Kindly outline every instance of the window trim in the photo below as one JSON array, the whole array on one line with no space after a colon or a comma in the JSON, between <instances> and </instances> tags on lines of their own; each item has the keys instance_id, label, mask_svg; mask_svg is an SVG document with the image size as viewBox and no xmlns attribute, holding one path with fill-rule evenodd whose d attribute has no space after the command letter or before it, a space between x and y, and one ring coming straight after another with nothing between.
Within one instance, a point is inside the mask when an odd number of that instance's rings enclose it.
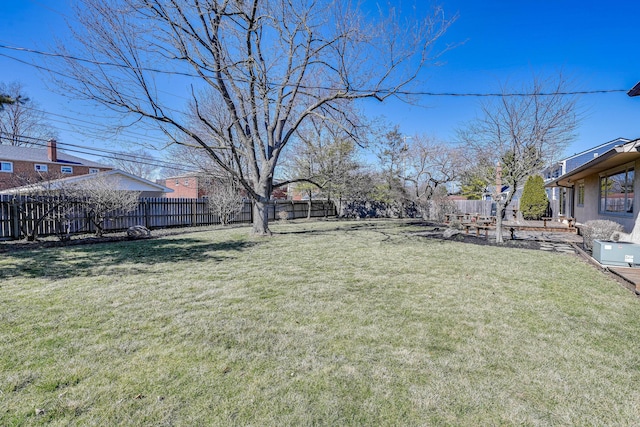
<instances>
[{"instance_id":1,"label":"window trim","mask_svg":"<svg viewBox=\"0 0 640 427\"><path fill-rule=\"evenodd\" d=\"M48 165L46 164L40 164L36 163L35 165L34 163L34 170L38 172L48 172Z\"/></svg>"},{"instance_id":2,"label":"window trim","mask_svg":"<svg viewBox=\"0 0 640 427\"><path fill-rule=\"evenodd\" d=\"M61 166L61 173L64 174L73 174L73 167L71 166ZM65 171L65 169L67 170L69 171Z\"/></svg>"},{"instance_id":3,"label":"window trim","mask_svg":"<svg viewBox=\"0 0 640 427\"><path fill-rule=\"evenodd\" d=\"M14 168L13 167L13 162L7 161L0 161L0 172L5 173L13 173ZM5 169L1 166L3 165L9 165L9 169Z\"/></svg>"}]
</instances>

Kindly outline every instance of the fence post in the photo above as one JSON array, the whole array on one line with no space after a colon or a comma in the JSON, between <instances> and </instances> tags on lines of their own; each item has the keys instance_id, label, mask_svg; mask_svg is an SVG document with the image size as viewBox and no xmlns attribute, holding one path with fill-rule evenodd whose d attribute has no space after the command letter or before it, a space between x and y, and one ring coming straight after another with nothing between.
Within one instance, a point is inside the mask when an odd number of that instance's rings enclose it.
<instances>
[{"instance_id":1,"label":"fence post","mask_svg":"<svg viewBox=\"0 0 640 427\"><path fill-rule=\"evenodd\" d=\"M20 239L20 219L19 204L16 197L14 197L11 202L10 219L11 237L15 239Z\"/></svg>"},{"instance_id":2,"label":"fence post","mask_svg":"<svg viewBox=\"0 0 640 427\"><path fill-rule=\"evenodd\" d=\"M149 207L148 200L145 199L143 202L143 210L145 226L148 230L149 228L150 221L149 214Z\"/></svg>"},{"instance_id":3,"label":"fence post","mask_svg":"<svg viewBox=\"0 0 640 427\"><path fill-rule=\"evenodd\" d=\"M192 199L191 204L191 225L194 226L198 226L197 219L197 199Z\"/></svg>"}]
</instances>

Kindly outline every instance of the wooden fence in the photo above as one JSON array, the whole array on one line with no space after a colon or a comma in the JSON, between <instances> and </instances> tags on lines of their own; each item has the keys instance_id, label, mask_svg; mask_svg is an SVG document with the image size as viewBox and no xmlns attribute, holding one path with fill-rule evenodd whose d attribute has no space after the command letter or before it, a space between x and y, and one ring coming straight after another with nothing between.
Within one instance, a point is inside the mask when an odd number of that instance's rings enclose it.
<instances>
[{"instance_id":1,"label":"wooden fence","mask_svg":"<svg viewBox=\"0 0 640 427\"><path fill-rule=\"evenodd\" d=\"M23 238L34 231L39 236L58 235L62 226L67 227L71 234L91 233L96 229L89 219L82 202L65 200L63 204L59 198L37 198L9 195L0 195L0 239L9 240ZM159 228L198 226L221 224L220 218L210 209L206 199L170 198L141 198L136 209L129 212L113 211L104 224L104 232L122 231L134 225L143 225L150 229ZM268 213L270 220L281 218L281 212L287 212L288 219L304 218L308 215L309 201L278 201L271 202ZM330 202L319 200L311 202L311 217L335 216L335 206ZM252 219L251 201L246 201L241 211L231 219L231 223L250 223Z\"/></svg>"}]
</instances>

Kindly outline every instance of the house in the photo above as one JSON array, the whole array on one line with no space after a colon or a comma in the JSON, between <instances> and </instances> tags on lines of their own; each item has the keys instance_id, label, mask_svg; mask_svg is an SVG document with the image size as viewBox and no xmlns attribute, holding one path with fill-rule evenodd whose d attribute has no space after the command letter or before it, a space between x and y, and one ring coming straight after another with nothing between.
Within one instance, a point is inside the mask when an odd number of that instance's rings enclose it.
<instances>
[{"instance_id":1,"label":"house","mask_svg":"<svg viewBox=\"0 0 640 427\"><path fill-rule=\"evenodd\" d=\"M630 142L630 140L625 138L617 138L610 141L573 155L562 160L545 169L541 172L545 185L570 172L617 146ZM558 201L559 215L574 217L573 204L567 203L567 199L572 197L567 193L567 189L560 187L553 187L547 186L547 194L550 201Z\"/></svg>"},{"instance_id":2,"label":"house","mask_svg":"<svg viewBox=\"0 0 640 427\"><path fill-rule=\"evenodd\" d=\"M33 183L25 186L12 188L2 192L6 194L18 194L28 192L47 190L55 190L59 188L67 188L77 186L85 188L91 188L92 181L100 180L99 186L105 186L110 189L115 189L123 191L132 191L139 192L141 197L165 197L167 193L172 193L171 189L147 180L117 169L113 169L104 172L81 175Z\"/></svg>"},{"instance_id":3,"label":"house","mask_svg":"<svg viewBox=\"0 0 640 427\"><path fill-rule=\"evenodd\" d=\"M112 167L104 165L58 151L56 140L49 140L46 148L39 148L5 145L0 145L0 191L10 188L24 185L42 180L70 176L78 176L112 170Z\"/></svg>"},{"instance_id":4,"label":"house","mask_svg":"<svg viewBox=\"0 0 640 427\"><path fill-rule=\"evenodd\" d=\"M206 185L207 180L204 175L198 174L188 174L190 175L185 175L170 177L169 178L156 180L156 182L172 190L173 191L166 196L170 198L201 198L205 196L206 192Z\"/></svg>"},{"instance_id":5,"label":"house","mask_svg":"<svg viewBox=\"0 0 640 427\"><path fill-rule=\"evenodd\" d=\"M559 188L567 190L567 209L575 219L577 223L584 223L590 220L601 219L611 220L620 223L624 228L625 232L631 233L635 226L640 204L639 194L633 190L640 184L635 173L640 167L640 138L613 147L597 155L585 163L574 168L546 184L550 188Z\"/></svg>"},{"instance_id":6,"label":"house","mask_svg":"<svg viewBox=\"0 0 640 427\"><path fill-rule=\"evenodd\" d=\"M203 174L189 174L185 175L177 176L156 180L156 182L172 190L172 192L166 195L170 198L201 198L206 196L211 182L211 177ZM287 190L280 187L275 187L272 192L272 200L287 200ZM246 193L243 189L243 193L246 197Z\"/></svg>"}]
</instances>

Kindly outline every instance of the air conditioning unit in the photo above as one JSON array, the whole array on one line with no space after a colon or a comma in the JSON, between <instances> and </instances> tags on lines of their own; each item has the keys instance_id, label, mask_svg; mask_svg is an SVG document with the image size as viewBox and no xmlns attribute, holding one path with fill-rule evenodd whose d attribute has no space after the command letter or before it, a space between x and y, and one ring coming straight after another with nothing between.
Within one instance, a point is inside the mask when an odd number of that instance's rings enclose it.
<instances>
[{"instance_id":1,"label":"air conditioning unit","mask_svg":"<svg viewBox=\"0 0 640 427\"><path fill-rule=\"evenodd\" d=\"M615 266L632 267L636 265L640 266L640 244L628 242L594 240L593 244L592 257L601 264Z\"/></svg>"}]
</instances>

